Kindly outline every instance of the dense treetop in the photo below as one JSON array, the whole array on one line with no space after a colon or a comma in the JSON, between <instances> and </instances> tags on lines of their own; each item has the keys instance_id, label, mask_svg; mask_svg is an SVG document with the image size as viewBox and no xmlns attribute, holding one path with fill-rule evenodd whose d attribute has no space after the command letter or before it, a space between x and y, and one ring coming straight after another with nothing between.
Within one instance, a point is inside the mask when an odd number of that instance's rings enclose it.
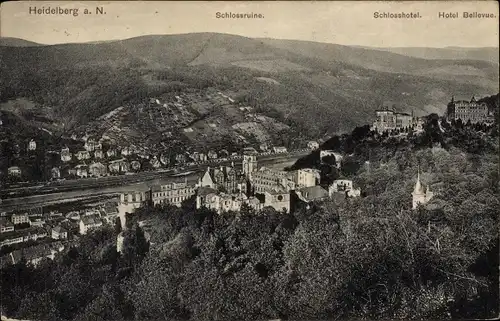
<instances>
[{"instance_id":1,"label":"dense treetop","mask_svg":"<svg viewBox=\"0 0 500 321\"><path fill-rule=\"evenodd\" d=\"M468 125L456 125L454 131L476 132L469 142L450 140L446 130L434 138L431 119L419 144L398 143L397 138L385 137L386 142L373 149L371 166L358 166L351 173L354 180L366 193L365 197L343 201L330 200L315 204L312 209L286 214L267 209L258 214L246 207L239 213L216 214L204 209L195 211L192 200L181 207L143 207L131 216L127 231L106 229L81 237L81 244L53 261L47 261L36 268L22 263L1 269L3 314L20 318L43 320L220 320L361 318L366 319L413 319L490 318L498 315L498 154L493 131ZM415 183L418 165L423 183L436 193L431 202L411 211L411 192ZM369 145L371 133L359 128L351 138ZM115 253L117 232L124 236L124 254ZM344 137L326 143L349 147L348 139ZM354 152L353 161L364 153ZM481 136L483 147L477 150Z\"/></svg>"}]
</instances>

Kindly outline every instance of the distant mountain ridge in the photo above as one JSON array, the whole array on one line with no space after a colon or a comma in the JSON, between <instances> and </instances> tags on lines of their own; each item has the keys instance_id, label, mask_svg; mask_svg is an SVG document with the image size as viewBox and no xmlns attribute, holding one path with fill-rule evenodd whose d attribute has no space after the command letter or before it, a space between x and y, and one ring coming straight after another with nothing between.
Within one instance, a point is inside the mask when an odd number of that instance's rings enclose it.
<instances>
[{"instance_id":1,"label":"distant mountain ridge","mask_svg":"<svg viewBox=\"0 0 500 321\"><path fill-rule=\"evenodd\" d=\"M42 46L44 45L38 43L18 38L8 37L0 37L0 46L13 47L21 47L38 46Z\"/></svg>"},{"instance_id":2,"label":"distant mountain ridge","mask_svg":"<svg viewBox=\"0 0 500 321\"><path fill-rule=\"evenodd\" d=\"M356 45L343 45L331 43L323 43L332 45L390 52L411 57L425 59L480 60L495 63L499 63L499 47L462 47L458 46L436 47L379 47ZM46 46L48 45L25 40L20 38L8 37L0 37L0 46L22 47L29 46ZM158 37L192 35L197 33L185 33L187 34L161 35L152 35L140 36L119 40L104 40L79 43L72 44L97 44L118 42L122 42L145 37ZM300 40L280 39L260 38L249 38L247 39L264 40L307 42ZM198 33L208 35L209 33ZM233 36L229 34L222 35ZM238 38L243 36L234 36Z\"/></svg>"},{"instance_id":3,"label":"distant mountain ridge","mask_svg":"<svg viewBox=\"0 0 500 321\"><path fill-rule=\"evenodd\" d=\"M498 64L487 61L470 59L422 59L388 51L296 40L256 39L234 35L211 33L194 33L175 35L155 35L105 42L23 47L0 45L0 73L10 76L0 78L0 99L4 101L13 98L25 97L47 108L69 127L86 124L123 105L133 106L149 98L177 92L195 92L210 87L228 94L239 104L248 105L305 135L312 137L347 130L357 125L371 122L374 110L387 100L395 102L399 109L422 115L433 112L442 113L452 95L487 96L498 92Z\"/></svg>"},{"instance_id":4,"label":"distant mountain ridge","mask_svg":"<svg viewBox=\"0 0 500 321\"><path fill-rule=\"evenodd\" d=\"M482 47L478 48L458 47L433 48L419 47L398 47L388 48L364 47L365 48L386 51L412 57L427 59L439 59L460 60L464 59L469 60L480 60L498 64L499 60L499 47Z\"/></svg>"}]
</instances>

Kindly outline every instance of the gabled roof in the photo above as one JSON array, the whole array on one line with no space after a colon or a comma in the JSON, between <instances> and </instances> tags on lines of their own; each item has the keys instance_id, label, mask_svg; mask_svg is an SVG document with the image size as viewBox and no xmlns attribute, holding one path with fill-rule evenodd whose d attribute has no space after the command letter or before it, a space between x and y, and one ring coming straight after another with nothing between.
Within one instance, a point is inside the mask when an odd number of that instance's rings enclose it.
<instances>
[{"instance_id":1,"label":"gabled roof","mask_svg":"<svg viewBox=\"0 0 500 321\"><path fill-rule=\"evenodd\" d=\"M88 215L82 217L81 220L82 221L84 225L93 225L102 224L101 220L100 219L97 215Z\"/></svg>"},{"instance_id":2,"label":"gabled roof","mask_svg":"<svg viewBox=\"0 0 500 321\"><path fill-rule=\"evenodd\" d=\"M19 250L14 251L11 253L11 257L14 264L20 261L22 257L26 258L26 260L33 260L41 258L50 256L52 253L51 247L45 244L40 244L42 245L37 245Z\"/></svg>"},{"instance_id":3,"label":"gabled roof","mask_svg":"<svg viewBox=\"0 0 500 321\"><path fill-rule=\"evenodd\" d=\"M320 186L316 185L316 186L307 187L297 190L297 194L305 201L308 202L325 198L329 196L328 191L327 191L323 188Z\"/></svg>"},{"instance_id":4,"label":"gabled roof","mask_svg":"<svg viewBox=\"0 0 500 321\"><path fill-rule=\"evenodd\" d=\"M106 168L104 167L107 167L103 164L99 162L95 162L97 163L93 163L88 166L93 168L94 167Z\"/></svg>"},{"instance_id":5,"label":"gabled roof","mask_svg":"<svg viewBox=\"0 0 500 321\"><path fill-rule=\"evenodd\" d=\"M67 232L67 230L60 226L55 226L57 227L53 228L53 232L54 231L57 233L62 233Z\"/></svg>"},{"instance_id":6,"label":"gabled roof","mask_svg":"<svg viewBox=\"0 0 500 321\"><path fill-rule=\"evenodd\" d=\"M0 226L13 226L13 223L11 221L4 217L0 217Z\"/></svg>"},{"instance_id":7,"label":"gabled roof","mask_svg":"<svg viewBox=\"0 0 500 321\"><path fill-rule=\"evenodd\" d=\"M217 190L214 189L209 187L199 187L197 190L197 195L201 196L205 196L210 194L217 193Z\"/></svg>"},{"instance_id":8,"label":"gabled roof","mask_svg":"<svg viewBox=\"0 0 500 321\"><path fill-rule=\"evenodd\" d=\"M122 159L114 160L109 162L110 166L111 165L116 163L125 162L127 161L123 158L120 158Z\"/></svg>"},{"instance_id":9,"label":"gabled roof","mask_svg":"<svg viewBox=\"0 0 500 321\"><path fill-rule=\"evenodd\" d=\"M118 213L118 210L116 205L113 205L109 204L104 207L104 210L107 215L112 214Z\"/></svg>"},{"instance_id":10,"label":"gabled roof","mask_svg":"<svg viewBox=\"0 0 500 321\"><path fill-rule=\"evenodd\" d=\"M263 192L266 193L268 193L272 195L282 194L284 193L288 193L288 191L284 188L280 186L275 186L277 187L267 189Z\"/></svg>"}]
</instances>

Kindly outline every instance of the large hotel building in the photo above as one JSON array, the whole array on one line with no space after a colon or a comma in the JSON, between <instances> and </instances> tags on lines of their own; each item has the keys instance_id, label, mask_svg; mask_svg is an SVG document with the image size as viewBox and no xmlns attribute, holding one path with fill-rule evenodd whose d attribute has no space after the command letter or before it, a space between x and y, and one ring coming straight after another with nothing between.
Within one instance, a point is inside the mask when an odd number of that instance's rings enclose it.
<instances>
[{"instance_id":1,"label":"large hotel building","mask_svg":"<svg viewBox=\"0 0 500 321\"><path fill-rule=\"evenodd\" d=\"M463 123L469 122L474 123L491 122L493 119L492 115L488 112L488 108L486 104L477 102L474 95L470 101L462 100L457 100L456 102L452 96L451 102L447 106L447 117L449 121L461 119Z\"/></svg>"},{"instance_id":2,"label":"large hotel building","mask_svg":"<svg viewBox=\"0 0 500 321\"><path fill-rule=\"evenodd\" d=\"M372 125L372 129L381 132L388 131L396 129L403 129L413 127L419 125L419 120L411 114L396 111L395 105L384 104L382 108L375 111L376 119Z\"/></svg>"}]
</instances>

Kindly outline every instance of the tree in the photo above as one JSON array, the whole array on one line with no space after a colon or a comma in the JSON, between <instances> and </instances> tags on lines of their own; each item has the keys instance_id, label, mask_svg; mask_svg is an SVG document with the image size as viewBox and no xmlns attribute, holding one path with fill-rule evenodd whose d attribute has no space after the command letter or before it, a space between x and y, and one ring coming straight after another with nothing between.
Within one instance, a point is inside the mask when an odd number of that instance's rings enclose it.
<instances>
[{"instance_id":1,"label":"tree","mask_svg":"<svg viewBox=\"0 0 500 321\"><path fill-rule=\"evenodd\" d=\"M353 158L351 157L346 157L342 160L341 165L341 173L347 177L350 177L356 174L359 169L361 168L361 164Z\"/></svg>"},{"instance_id":2,"label":"tree","mask_svg":"<svg viewBox=\"0 0 500 321\"><path fill-rule=\"evenodd\" d=\"M149 250L149 243L146 239L144 232L141 227L136 224L132 229L128 229L124 232L124 236L122 256L122 260L124 267L128 267L132 268L137 266L144 258Z\"/></svg>"},{"instance_id":3,"label":"tree","mask_svg":"<svg viewBox=\"0 0 500 321\"><path fill-rule=\"evenodd\" d=\"M328 155L324 157L323 156L322 161L324 163L332 166L336 166L336 159L334 155Z\"/></svg>"},{"instance_id":4,"label":"tree","mask_svg":"<svg viewBox=\"0 0 500 321\"><path fill-rule=\"evenodd\" d=\"M122 232L122 228L121 221L120 217L116 217L114 223L114 231L117 236L120 232Z\"/></svg>"}]
</instances>

